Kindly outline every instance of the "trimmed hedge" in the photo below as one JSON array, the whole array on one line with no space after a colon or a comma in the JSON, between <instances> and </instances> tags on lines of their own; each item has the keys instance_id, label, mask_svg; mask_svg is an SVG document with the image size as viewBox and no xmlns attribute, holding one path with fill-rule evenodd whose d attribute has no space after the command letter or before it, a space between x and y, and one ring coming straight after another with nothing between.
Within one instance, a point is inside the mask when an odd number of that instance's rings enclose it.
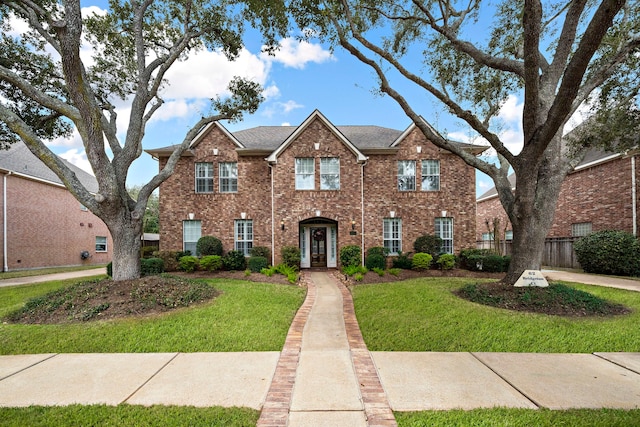
<instances>
[{"instance_id":1,"label":"trimmed hedge","mask_svg":"<svg viewBox=\"0 0 640 427\"><path fill-rule=\"evenodd\" d=\"M260 272L264 269L267 269L269 266L269 262L267 258L262 256L250 256L247 262L247 266L250 271L255 272Z\"/></svg>"},{"instance_id":2,"label":"trimmed hedge","mask_svg":"<svg viewBox=\"0 0 640 427\"><path fill-rule=\"evenodd\" d=\"M640 244L636 238L630 233L622 231L607 230L592 233L578 240L574 244L574 248L578 261L585 272L603 274L629 276L636 276L640 275Z\"/></svg>"},{"instance_id":3,"label":"trimmed hedge","mask_svg":"<svg viewBox=\"0 0 640 427\"><path fill-rule=\"evenodd\" d=\"M301 255L301 250L296 246L284 246L281 250L281 254L284 265L291 267L297 271L300 269Z\"/></svg>"},{"instance_id":4,"label":"trimmed hedge","mask_svg":"<svg viewBox=\"0 0 640 427\"><path fill-rule=\"evenodd\" d=\"M414 242L414 249L416 253L427 253L431 255L434 260L441 253L442 247L442 239L438 236L426 234L417 238Z\"/></svg>"},{"instance_id":5,"label":"trimmed hedge","mask_svg":"<svg viewBox=\"0 0 640 427\"><path fill-rule=\"evenodd\" d=\"M340 263L343 268L348 267L361 265L361 250L360 246L354 245L349 245L341 247L339 256L340 258Z\"/></svg>"},{"instance_id":6,"label":"trimmed hedge","mask_svg":"<svg viewBox=\"0 0 640 427\"><path fill-rule=\"evenodd\" d=\"M445 270L450 270L454 268L456 263L456 259L455 255L451 254L443 254L438 257L438 258L436 262L440 269Z\"/></svg>"},{"instance_id":7,"label":"trimmed hedge","mask_svg":"<svg viewBox=\"0 0 640 427\"><path fill-rule=\"evenodd\" d=\"M197 257L188 255L190 256L185 256L181 257L179 261L179 265L180 269L186 272L193 272L198 269L199 264L199 260Z\"/></svg>"},{"instance_id":8,"label":"trimmed hedge","mask_svg":"<svg viewBox=\"0 0 640 427\"><path fill-rule=\"evenodd\" d=\"M220 239L214 236L201 236L197 242L196 247L197 255L201 256L214 255L222 256L223 252L223 247L222 243Z\"/></svg>"},{"instance_id":9,"label":"trimmed hedge","mask_svg":"<svg viewBox=\"0 0 640 427\"><path fill-rule=\"evenodd\" d=\"M368 254L365 261L365 265L368 270L372 270L377 269L386 270L386 258L382 255L378 253Z\"/></svg>"},{"instance_id":10,"label":"trimmed hedge","mask_svg":"<svg viewBox=\"0 0 640 427\"><path fill-rule=\"evenodd\" d=\"M412 260L409 253L405 253L399 252L397 257L392 257L392 267L398 269L404 269L409 270L413 268Z\"/></svg>"},{"instance_id":11,"label":"trimmed hedge","mask_svg":"<svg viewBox=\"0 0 640 427\"><path fill-rule=\"evenodd\" d=\"M163 259L159 258L143 258L140 260L141 264L141 277L152 275L157 275L162 273L165 271L164 267L164 263ZM112 262L109 262L106 267L107 274L109 277L113 277L113 269Z\"/></svg>"},{"instance_id":12,"label":"trimmed hedge","mask_svg":"<svg viewBox=\"0 0 640 427\"><path fill-rule=\"evenodd\" d=\"M433 258L431 254L419 252L419 253L414 254L412 261L412 268L415 270L427 270L431 268Z\"/></svg>"},{"instance_id":13,"label":"trimmed hedge","mask_svg":"<svg viewBox=\"0 0 640 427\"><path fill-rule=\"evenodd\" d=\"M263 257L267 259L271 259L271 252L269 248L265 246L254 246L256 247L252 247L249 251L249 255L252 257Z\"/></svg>"},{"instance_id":14,"label":"trimmed hedge","mask_svg":"<svg viewBox=\"0 0 640 427\"><path fill-rule=\"evenodd\" d=\"M200 260L200 268L207 271L214 271L222 269L223 265L223 261L221 256L217 255L209 255L203 256Z\"/></svg>"},{"instance_id":15,"label":"trimmed hedge","mask_svg":"<svg viewBox=\"0 0 640 427\"><path fill-rule=\"evenodd\" d=\"M223 264L225 269L232 271L244 271L246 268L246 259L244 253L241 251L233 250L228 252L223 258Z\"/></svg>"}]
</instances>

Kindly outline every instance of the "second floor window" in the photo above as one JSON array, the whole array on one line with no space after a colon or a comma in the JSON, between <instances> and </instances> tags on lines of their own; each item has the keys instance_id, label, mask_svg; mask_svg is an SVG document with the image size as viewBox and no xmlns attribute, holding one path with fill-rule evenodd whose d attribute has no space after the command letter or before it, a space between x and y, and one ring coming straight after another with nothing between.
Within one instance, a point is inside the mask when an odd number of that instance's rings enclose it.
<instances>
[{"instance_id":1,"label":"second floor window","mask_svg":"<svg viewBox=\"0 0 640 427\"><path fill-rule=\"evenodd\" d=\"M195 193L209 193L213 192L213 163L205 162L200 163L195 163Z\"/></svg>"},{"instance_id":2,"label":"second floor window","mask_svg":"<svg viewBox=\"0 0 640 427\"><path fill-rule=\"evenodd\" d=\"M439 160L423 160L421 170L421 187L422 191L436 191L440 190L440 165Z\"/></svg>"},{"instance_id":3,"label":"second floor window","mask_svg":"<svg viewBox=\"0 0 640 427\"><path fill-rule=\"evenodd\" d=\"M397 175L398 185L398 191L415 191L416 187L416 161L398 161Z\"/></svg>"},{"instance_id":4,"label":"second floor window","mask_svg":"<svg viewBox=\"0 0 640 427\"><path fill-rule=\"evenodd\" d=\"M327 158L320 158L320 190L340 190L340 159L336 157L329 157Z\"/></svg>"},{"instance_id":5,"label":"second floor window","mask_svg":"<svg viewBox=\"0 0 640 427\"><path fill-rule=\"evenodd\" d=\"M237 162L227 162L225 163L219 163L219 184L221 193L233 193L237 192L237 183L238 179Z\"/></svg>"},{"instance_id":6,"label":"second floor window","mask_svg":"<svg viewBox=\"0 0 640 427\"><path fill-rule=\"evenodd\" d=\"M315 190L314 158L295 158L295 186L296 190Z\"/></svg>"}]
</instances>

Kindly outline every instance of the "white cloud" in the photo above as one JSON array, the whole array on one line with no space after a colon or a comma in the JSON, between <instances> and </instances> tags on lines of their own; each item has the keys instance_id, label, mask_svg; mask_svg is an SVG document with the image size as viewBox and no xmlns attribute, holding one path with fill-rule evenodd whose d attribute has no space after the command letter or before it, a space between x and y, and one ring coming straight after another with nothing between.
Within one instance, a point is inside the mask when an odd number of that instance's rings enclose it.
<instances>
[{"instance_id":1,"label":"white cloud","mask_svg":"<svg viewBox=\"0 0 640 427\"><path fill-rule=\"evenodd\" d=\"M518 98L514 95L510 95L503 105L501 107L498 117L508 123L517 123L520 125L523 115L524 103L519 103Z\"/></svg>"},{"instance_id":2,"label":"white cloud","mask_svg":"<svg viewBox=\"0 0 640 427\"><path fill-rule=\"evenodd\" d=\"M281 124L282 125L280 126L287 127L292 125L288 122L284 122Z\"/></svg>"},{"instance_id":3,"label":"white cloud","mask_svg":"<svg viewBox=\"0 0 640 427\"><path fill-rule=\"evenodd\" d=\"M326 50L319 44L314 44L304 41L298 41L293 38L289 37L280 41L279 47L272 56L266 53L261 53L261 59L267 62L277 62L281 63L287 67L302 69L310 62L321 63L336 60L330 51Z\"/></svg>"},{"instance_id":4,"label":"white cloud","mask_svg":"<svg viewBox=\"0 0 640 427\"><path fill-rule=\"evenodd\" d=\"M89 173L93 175L93 171L85 153L84 150L81 151L75 148L74 148L58 155L72 164Z\"/></svg>"}]
</instances>

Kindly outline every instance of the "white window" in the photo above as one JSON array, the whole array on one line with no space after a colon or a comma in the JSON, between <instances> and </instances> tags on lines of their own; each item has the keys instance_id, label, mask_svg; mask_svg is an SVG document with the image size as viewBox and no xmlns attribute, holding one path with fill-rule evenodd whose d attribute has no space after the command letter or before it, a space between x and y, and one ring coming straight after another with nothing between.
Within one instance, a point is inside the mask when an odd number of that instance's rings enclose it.
<instances>
[{"instance_id":1,"label":"white window","mask_svg":"<svg viewBox=\"0 0 640 427\"><path fill-rule=\"evenodd\" d=\"M572 236L576 237L580 237L585 236L591 233L592 231L592 223L588 222L584 222L586 223L573 223L572 226Z\"/></svg>"},{"instance_id":2,"label":"white window","mask_svg":"<svg viewBox=\"0 0 640 427\"><path fill-rule=\"evenodd\" d=\"M442 240L442 246L441 251L444 253L453 253L453 218L435 218L435 235L440 237Z\"/></svg>"},{"instance_id":3,"label":"white window","mask_svg":"<svg viewBox=\"0 0 640 427\"><path fill-rule=\"evenodd\" d=\"M487 232L482 234L482 240L485 241L492 241L494 238L494 234L492 233Z\"/></svg>"},{"instance_id":4,"label":"white window","mask_svg":"<svg viewBox=\"0 0 640 427\"><path fill-rule=\"evenodd\" d=\"M235 250L243 252L245 256L248 256L253 244L253 220L235 220Z\"/></svg>"},{"instance_id":5,"label":"white window","mask_svg":"<svg viewBox=\"0 0 640 427\"><path fill-rule=\"evenodd\" d=\"M329 157L327 158L320 158L320 190L340 190L340 159L336 157Z\"/></svg>"},{"instance_id":6,"label":"white window","mask_svg":"<svg viewBox=\"0 0 640 427\"><path fill-rule=\"evenodd\" d=\"M295 186L296 190L315 190L315 184L314 158L296 158L295 161Z\"/></svg>"},{"instance_id":7,"label":"white window","mask_svg":"<svg viewBox=\"0 0 640 427\"><path fill-rule=\"evenodd\" d=\"M388 250L390 255L395 255L402 251L402 223L400 218L385 218L383 221L383 243L384 247Z\"/></svg>"},{"instance_id":8,"label":"white window","mask_svg":"<svg viewBox=\"0 0 640 427\"><path fill-rule=\"evenodd\" d=\"M98 252L107 252L107 237L105 236L96 236L95 241L95 251Z\"/></svg>"},{"instance_id":9,"label":"white window","mask_svg":"<svg viewBox=\"0 0 640 427\"><path fill-rule=\"evenodd\" d=\"M512 230L509 230L505 231L505 240L513 240L513 232Z\"/></svg>"},{"instance_id":10,"label":"white window","mask_svg":"<svg viewBox=\"0 0 640 427\"><path fill-rule=\"evenodd\" d=\"M416 161L398 161L397 180L398 178L398 191L415 191L416 187Z\"/></svg>"},{"instance_id":11,"label":"white window","mask_svg":"<svg viewBox=\"0 0 640 427\"><path fill-rule=\"evenodd\" d=\"M197 243L201 236L201 220L184 220L183 223L183 251L190 251L191 255L196 256L197 254Z\"/></svg>"},{"instance_id":12,"label":"white window","mask_svg":"<svg viewBox=\"0 0 640 427\"><path fill-rule=\"evenodd\" d=\"M440 165L439 160L423 160L421 170L421 187L422 191L436 191L440 190Z\"/></svg>"},{"instance_id":13,"label":"white window","mask_svg":"<svg viewBox=\"0 0 640 427\"><path fill-rule=\"evenodd\" d=\"M213 192L213 163L206 162L195 163L195 193L209 193Z\"/></svg>"},{"instance_id":14,"label":"white window","mask_svg":"<svg viewBox=\"0 0 640 427\"><path fill-rule=\"evenodd\" d=\"M227 162L225 163L219 163L219 191L222 193L233 193L237 192L237 183L238 179L237 162Z\"/></svg>"}]
</instances>

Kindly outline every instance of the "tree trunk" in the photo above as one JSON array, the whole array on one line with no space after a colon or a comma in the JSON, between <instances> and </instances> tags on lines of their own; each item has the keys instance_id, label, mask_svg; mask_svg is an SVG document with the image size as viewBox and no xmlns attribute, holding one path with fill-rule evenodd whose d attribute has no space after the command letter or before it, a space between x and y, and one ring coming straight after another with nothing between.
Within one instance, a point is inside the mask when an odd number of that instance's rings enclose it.
<instances>
[{"instance_id":1,"label":"tree trunk","mask_svg":"<svg viewBox=\"0 0 640 427\"><path fill-rule=\"evenodd\" d=\"M117 281L123 280L139 279L141 271L140 267L141 233L141 221L128 220L124 220L112 227L108 224L113 240L112 278Z\"/></svg>"}]
</instances>

